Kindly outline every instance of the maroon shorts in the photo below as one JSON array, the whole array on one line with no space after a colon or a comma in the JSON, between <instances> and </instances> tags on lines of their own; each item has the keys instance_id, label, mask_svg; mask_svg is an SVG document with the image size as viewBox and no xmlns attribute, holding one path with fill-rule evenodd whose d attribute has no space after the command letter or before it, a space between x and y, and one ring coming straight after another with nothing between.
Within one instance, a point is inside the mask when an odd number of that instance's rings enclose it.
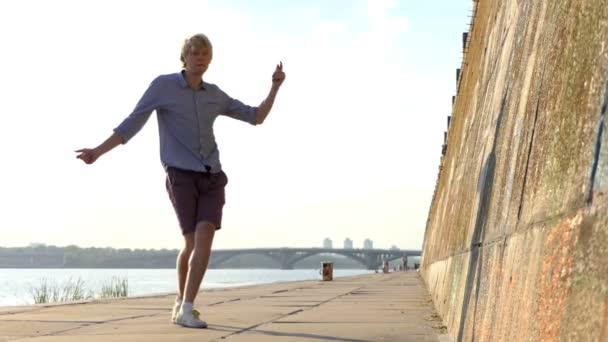
<instances>
[{"instance_id":1,"label":"maroon shorts","mask_svg":"<svg viewBox=\"0 0 608 342\"><path fill-rule=\"evenodd\" d=\"M210 173L198 172L169 167L167 167L166 188L175 211L183 234L185 235L194 232L197 223L203 221L213 223L218 230L221 226L222 212L225 201L225 187L228 181L226 174L222 171L218 173Z\"/></svg>"}]
</instances>

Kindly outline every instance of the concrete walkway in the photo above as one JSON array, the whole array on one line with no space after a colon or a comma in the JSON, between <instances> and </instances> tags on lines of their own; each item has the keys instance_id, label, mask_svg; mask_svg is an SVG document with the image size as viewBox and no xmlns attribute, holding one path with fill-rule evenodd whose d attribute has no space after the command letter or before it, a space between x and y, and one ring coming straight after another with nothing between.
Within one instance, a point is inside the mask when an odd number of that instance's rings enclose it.
<instances>
[{"instance_id":1,"label":"concrete walkway","mask_svg":"<svg viewBox=\"0 0 608 342\"><path fill-rule=\"evenodd\" d=\"M272 284L201 293L196 304L204 319L210 324L208 329L188 329L169 323L174 295L107 300L72 304L0 308L0 341L70 342L123 341L272 341L341 341L356 342L379 341L447 341L441 323L434 312L430 298L417 272L410 271L385 274L375 274L335 279L330 282L308 281Z\"/></svg>"}]
</instances>

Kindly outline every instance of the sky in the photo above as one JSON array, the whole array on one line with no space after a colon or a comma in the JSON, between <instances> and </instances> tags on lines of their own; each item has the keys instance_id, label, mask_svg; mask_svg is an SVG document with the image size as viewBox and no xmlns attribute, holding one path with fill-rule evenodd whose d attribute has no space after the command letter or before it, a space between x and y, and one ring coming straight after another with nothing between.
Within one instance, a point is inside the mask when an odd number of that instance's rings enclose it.
<instances>
[{"instance_id":1,"label":"sky","mask_svg":"<svg viewBox=\"0 0 608 342\"><path fill-rule=\"evenodd\" d=\"M462 62L462 32L467 32L472 0L397 0L221 1L12 0L0 2L0 100L2 123L0 127L0 246L13 247L39 243L62 246L168 249L181 248L183 239L165 188L165 173L160 162L157 121L154 114L136 137L87 166L75 157L75 149L98 146L131 111L155 76L180 71L179 53L184 39L198 32L205 33L213 43L214 57L204 79L245 103L257 106L270 91L272 71L281 60L287 77L264 125L254 126L224 117L218 118L214 127L224 170L228 176L222 228L216 235L213 248L320 247L327 237L339 248L348 237L358 249L368 237L376 248L420 249L440 162L443 141L456 84L455 75Z\"/></svg>"}]
</instances>

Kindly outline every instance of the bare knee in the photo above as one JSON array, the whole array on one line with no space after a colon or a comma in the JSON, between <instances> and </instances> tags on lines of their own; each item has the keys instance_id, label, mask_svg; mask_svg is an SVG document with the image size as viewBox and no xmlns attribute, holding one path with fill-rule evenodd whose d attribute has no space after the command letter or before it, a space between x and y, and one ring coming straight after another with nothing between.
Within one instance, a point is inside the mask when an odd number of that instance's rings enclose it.
<instances>
[{"instance_id":1,"label":"bare knee","mask_svg":"<svg viewBox=\"0 0 608 342\"><path fill-rule=\"evenodd\" d=\"M193 242L193 246L195 249L202 248L210 248L216 229L215 224L206 221L202 221L196 224L196 229L194 235Z\"/></svg>"},{"instance_id":2,"label":"bare knee","mask_svg":"<svg viewBox=\"0 0 608 342\"><path fill-rule=\"evenodd\" d=\"M184 252L187 254L189 254L193 251L195 244L195 235L194 233L190 233L186 235L184 235L184 246L182 250Z\"/></svg>"}]
</instances>

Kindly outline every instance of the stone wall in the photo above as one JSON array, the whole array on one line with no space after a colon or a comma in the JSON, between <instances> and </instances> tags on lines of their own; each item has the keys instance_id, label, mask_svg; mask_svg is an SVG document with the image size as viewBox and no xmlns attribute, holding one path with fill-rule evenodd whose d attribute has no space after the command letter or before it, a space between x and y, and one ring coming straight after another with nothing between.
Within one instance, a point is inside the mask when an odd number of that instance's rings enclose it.
<instances>
[{"instance_id":1,"label":"stone wall","mask_svg":"<svg viewBox=\"0 0 608 342\"><path fill-rule=\"evenodd\" d=\"M472 28L468 34L467 52L461 70L445 150L426 228L421 273L449 332L456 340L474 341L608 341L608 119L606 115L608 100L608 0L481 0L476 3Z\"/></svg>"}]
</instances>

